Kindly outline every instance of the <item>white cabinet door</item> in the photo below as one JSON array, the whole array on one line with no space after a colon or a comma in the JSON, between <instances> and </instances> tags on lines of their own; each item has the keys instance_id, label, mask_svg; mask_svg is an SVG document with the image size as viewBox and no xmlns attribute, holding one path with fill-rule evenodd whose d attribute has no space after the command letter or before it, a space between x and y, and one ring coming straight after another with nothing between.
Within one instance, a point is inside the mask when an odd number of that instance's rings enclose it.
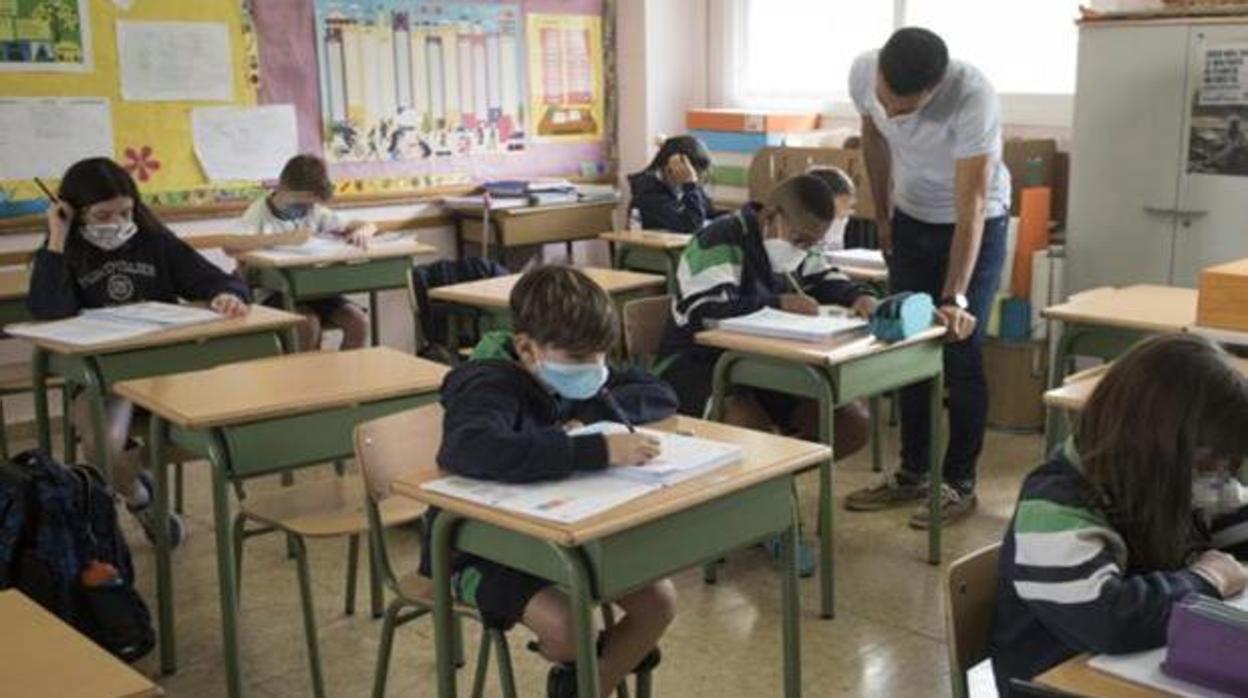
<instances>
[{"instance_id":1,"label":"white cabinet door","mask_svg":"<svg viewBox=\"0 0 1248 698\"><path fill-rule=\"evenodd\" d=\"M1067 244L1067 292L1075 292L1096 286L1170 282L1176 219L1169 211L1177 206L1185 105L1189 27L1181 25L1129 26L1084 25L1080 30L1079 55L1071 162L1070 207Z\"/></svg>"},{"instance_id":2,"label":"white cabinet door","mask_svg":"<svg viewBox=\"0 0 1248 698\"><path fill-rule=\"evenodd\" d=\"M1184 110L1183 147L1180 160L1182 168L1178 206L1173 275L1174 285L1195 286L1201 269L1219 263L1248 257L1248 104L1208 105L1199 101L1207 49L1248 49L1248 24L1213 26L1193 26L1191 30L1188 66L1188 107ZM1232 136L1237 121L1243 138ZM1191 157L1193 143L1196 155Z\"/></svg>"}]
</instances>

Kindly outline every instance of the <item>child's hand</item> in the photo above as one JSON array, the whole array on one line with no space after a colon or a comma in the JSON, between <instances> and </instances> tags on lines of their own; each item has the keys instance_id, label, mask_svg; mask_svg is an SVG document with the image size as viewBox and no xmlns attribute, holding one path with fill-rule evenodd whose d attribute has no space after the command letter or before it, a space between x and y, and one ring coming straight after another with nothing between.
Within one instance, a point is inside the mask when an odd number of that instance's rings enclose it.
<instances>
[{"instance_id":1,"label":"child's hand","mask_svg":"<svg viewBox=\"0 0 1248 698\"><path fill-rule=\"evenodd\" d=\"M863 318L870 318L878 305L878 301L875 297L867 295L863 295L854 300L852 307L854 313Z\"/></svg>"},{"instance_id":2,"label":"child's hand","mask_svg":"<svg viewBox=\"0 0 1248 698\"><path fill-rule=\"evenodd\" d=\"M784 294L780 296L780 306L783 311L807 315L818 315L820 310L818 302L812 297L800 294Z\"/></svg>"},{"instance_id":3,"label":"child's hand","mask_svg":"<svg viewBox=\"0 0 1248 698\"><path fill-rule=\"evenodd\" d=\"M74 212L73 208L61 201L49 206L46 211L49 232L48 243L48 249L53 252L63 252Z\"/></svg>"},{"instance_id":4,"label":"child's hand","mask_svg":"<svg viewBox=\"0 0 1248 698\"><path fill-rule=\"evenodd\" d=\"M572 419L564 423L563 426L564 430L570 432L585 427L584 423L576 419Z\"/></svg>"},{"instance_id":5,"label":"child's hand","mask_svg":"<svg viewBox=\"0 0 1248 698\"><path fill-rule=\"evenodd\" d=\"M640 433L622 433L620 434L609 434L604 437L607 445L609 464L617 466L628 466L641 465L659 455L660 451L660 441L652 436Z\"/></svg>"},{"instance_id":6,"label":"child's hand","mask_svg":"<svg viewBox=\"0 0 1248 698\"><path fill-rule=\"evenodd\" d=\"M376 233L377 229L375 225L368 223L359 226L346 232L347 238L350 243L364 249L367 249L372 238Z\"/></svg>"},{"instance_id":7,"label":"child's hand","mask_svg":"<svg viewBox=\"0 0 1248 698\"><path fill-rule=\"evenodd\" d=\"M689 183L693 183L697 181L697 173L685 155L678 153L670 157L666 165L666 170L667 178L671 183L681 185Z\"/></svg>"},{"instance_id":8,"label":"child's hand","mask_svg":"<svg viewBox=\"0 0 1248 698\"><path fill-rule=\"evenodd\" d=\"M235 295L230 293L221 293L212 299L210 306L211 310L227 317L239 317L247 315L250 309L249 305Z\"/></svg>"},{"instance_id":9,"label":"child's hand","mask_svg":"<svg viewBox=\"0 0 1248 698\"><path fill-rule=\"evenodd\" d=\"M1214 586L1223 599L1234 597L1243 591L1248 581L1248 572L1238 560L1229 554L1216 550L1208 550L1201 554L1189 568Z\"/></svg>"}]
</instances>

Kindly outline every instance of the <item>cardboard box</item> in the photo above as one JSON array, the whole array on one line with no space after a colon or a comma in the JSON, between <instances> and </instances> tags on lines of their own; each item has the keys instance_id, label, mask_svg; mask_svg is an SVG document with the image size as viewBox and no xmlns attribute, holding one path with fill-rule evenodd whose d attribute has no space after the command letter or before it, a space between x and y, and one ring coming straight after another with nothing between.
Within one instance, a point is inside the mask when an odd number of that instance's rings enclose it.
<instances>
[{"instance_id":1,"label":"cardboard box","mask_svg":"<svg viewBox=\"0 0 1248 698\"><path fill-rule=\"evenodd\" d=\"M807 172L812 166L827 165L839 167L847 173L857 188L857 204L854 218L874 219L874 206L862 151L839 148L800 148L779 146L763 148L756 153L749 169L749 193L751 200L762 201L777 183L789 177Z\"/></svg>"},{"instance_id":2,"label":"cardboard box","mask_svg":"<svg viewBox=\"0 0 1248 698\"><path fill-rule=\"evenodd\" d=\"M686 129L698 130L747 133L765 133L769 134L790 133L815 130L819 120L818 113L769 112L735 109L689 109L686 113Z\"/></svg>"},{"instance_id":3,"label":"cardboard box","mask_svg":"<svg viewBox=\"0 0 1248 698\"><path fill-rule=\"evenodd\" d=\"M1243 332L1248 332L1248 258L1206 268L1200 274L1199 281L1197 315L1197 325L1202 327Z\"/></svg>"},{"instance_id":4,"label":"cardboard box","mask_svg":"<svg viewBox=\"0 0 1248 698\"><path fill-rule=\"evenodd\" d=\"M1013 342L990 338L985 340L983 351L984 367L988 383L989 403L987 422L990 427L1009 431L1032 432L1043 430L1045 419L1043 395L1046 386L1047 366L1046 343L1033 341Z\"/></svg>"}]
</instances>

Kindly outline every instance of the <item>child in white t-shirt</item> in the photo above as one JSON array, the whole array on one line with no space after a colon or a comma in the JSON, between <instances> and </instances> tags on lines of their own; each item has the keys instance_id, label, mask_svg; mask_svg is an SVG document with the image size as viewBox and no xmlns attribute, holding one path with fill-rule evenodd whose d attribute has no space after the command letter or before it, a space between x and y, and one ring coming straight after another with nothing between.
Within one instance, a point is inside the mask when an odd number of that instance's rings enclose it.
<instances>
[{"instance_id":1,"label":"child in white t-shirt","mask_svg":"<svg viewBox=\"0 0 1248 698\"><path fill-rule=\"evenodd\" d=\"M310 155L298 155L288 161L280 174L277 188L266 196L253 202L243 215L242 220L247 229L259 235L275 235L301 231L320 236L341 236L353 244L365 247L377 230L371 223L345 220L324 204L332 198L333 188L323 159ZM299 336L300 347L308 351L320 348L323 327L339 328L343 333L341 348L352 349L364 346L368 340L369 324L365 311L341 296L299 303L297 309L306 319Z\"/></svg>"}]
</instances>

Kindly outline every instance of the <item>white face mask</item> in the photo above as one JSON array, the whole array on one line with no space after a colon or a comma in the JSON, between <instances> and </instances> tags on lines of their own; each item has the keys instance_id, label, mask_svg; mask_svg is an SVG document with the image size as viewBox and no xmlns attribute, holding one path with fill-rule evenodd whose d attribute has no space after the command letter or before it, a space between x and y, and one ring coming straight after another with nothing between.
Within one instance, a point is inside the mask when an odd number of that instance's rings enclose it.
<instances>
[{"instance_id":1,"label":"white face mask","mask_svg":"<svg viewBox=\"0 0 1248 698\"><path fill-rule=\"evenodd\" d=\"M798 270L808 253L787 240L779 238L764 239L763 244L772 269L775 273L790 273Z\"/></svg>"},{"instance_id":2,"label":"white face mask","mask_svg":"<svg viewBox=\"0 0 1248 698\"><path fill-rule=\"evenodd\" d=\"M844 238L849 220L848 216L834 220L825 234L823 245L826 250L839 250L844 249Z\"/></svg>"},{"instance_id":3,"label":"white face mask","mask_svg":"<svg viewBox=\"0 0 1248 698\"><path fill-rule=\"evenodd\" d=\"M82 237L89 243L105 251L113 251L121 247L137 233L137 225L132 221L127 221L123 223L97 224L86 224L81 228Z\"/></svg>"}]
</instances>

